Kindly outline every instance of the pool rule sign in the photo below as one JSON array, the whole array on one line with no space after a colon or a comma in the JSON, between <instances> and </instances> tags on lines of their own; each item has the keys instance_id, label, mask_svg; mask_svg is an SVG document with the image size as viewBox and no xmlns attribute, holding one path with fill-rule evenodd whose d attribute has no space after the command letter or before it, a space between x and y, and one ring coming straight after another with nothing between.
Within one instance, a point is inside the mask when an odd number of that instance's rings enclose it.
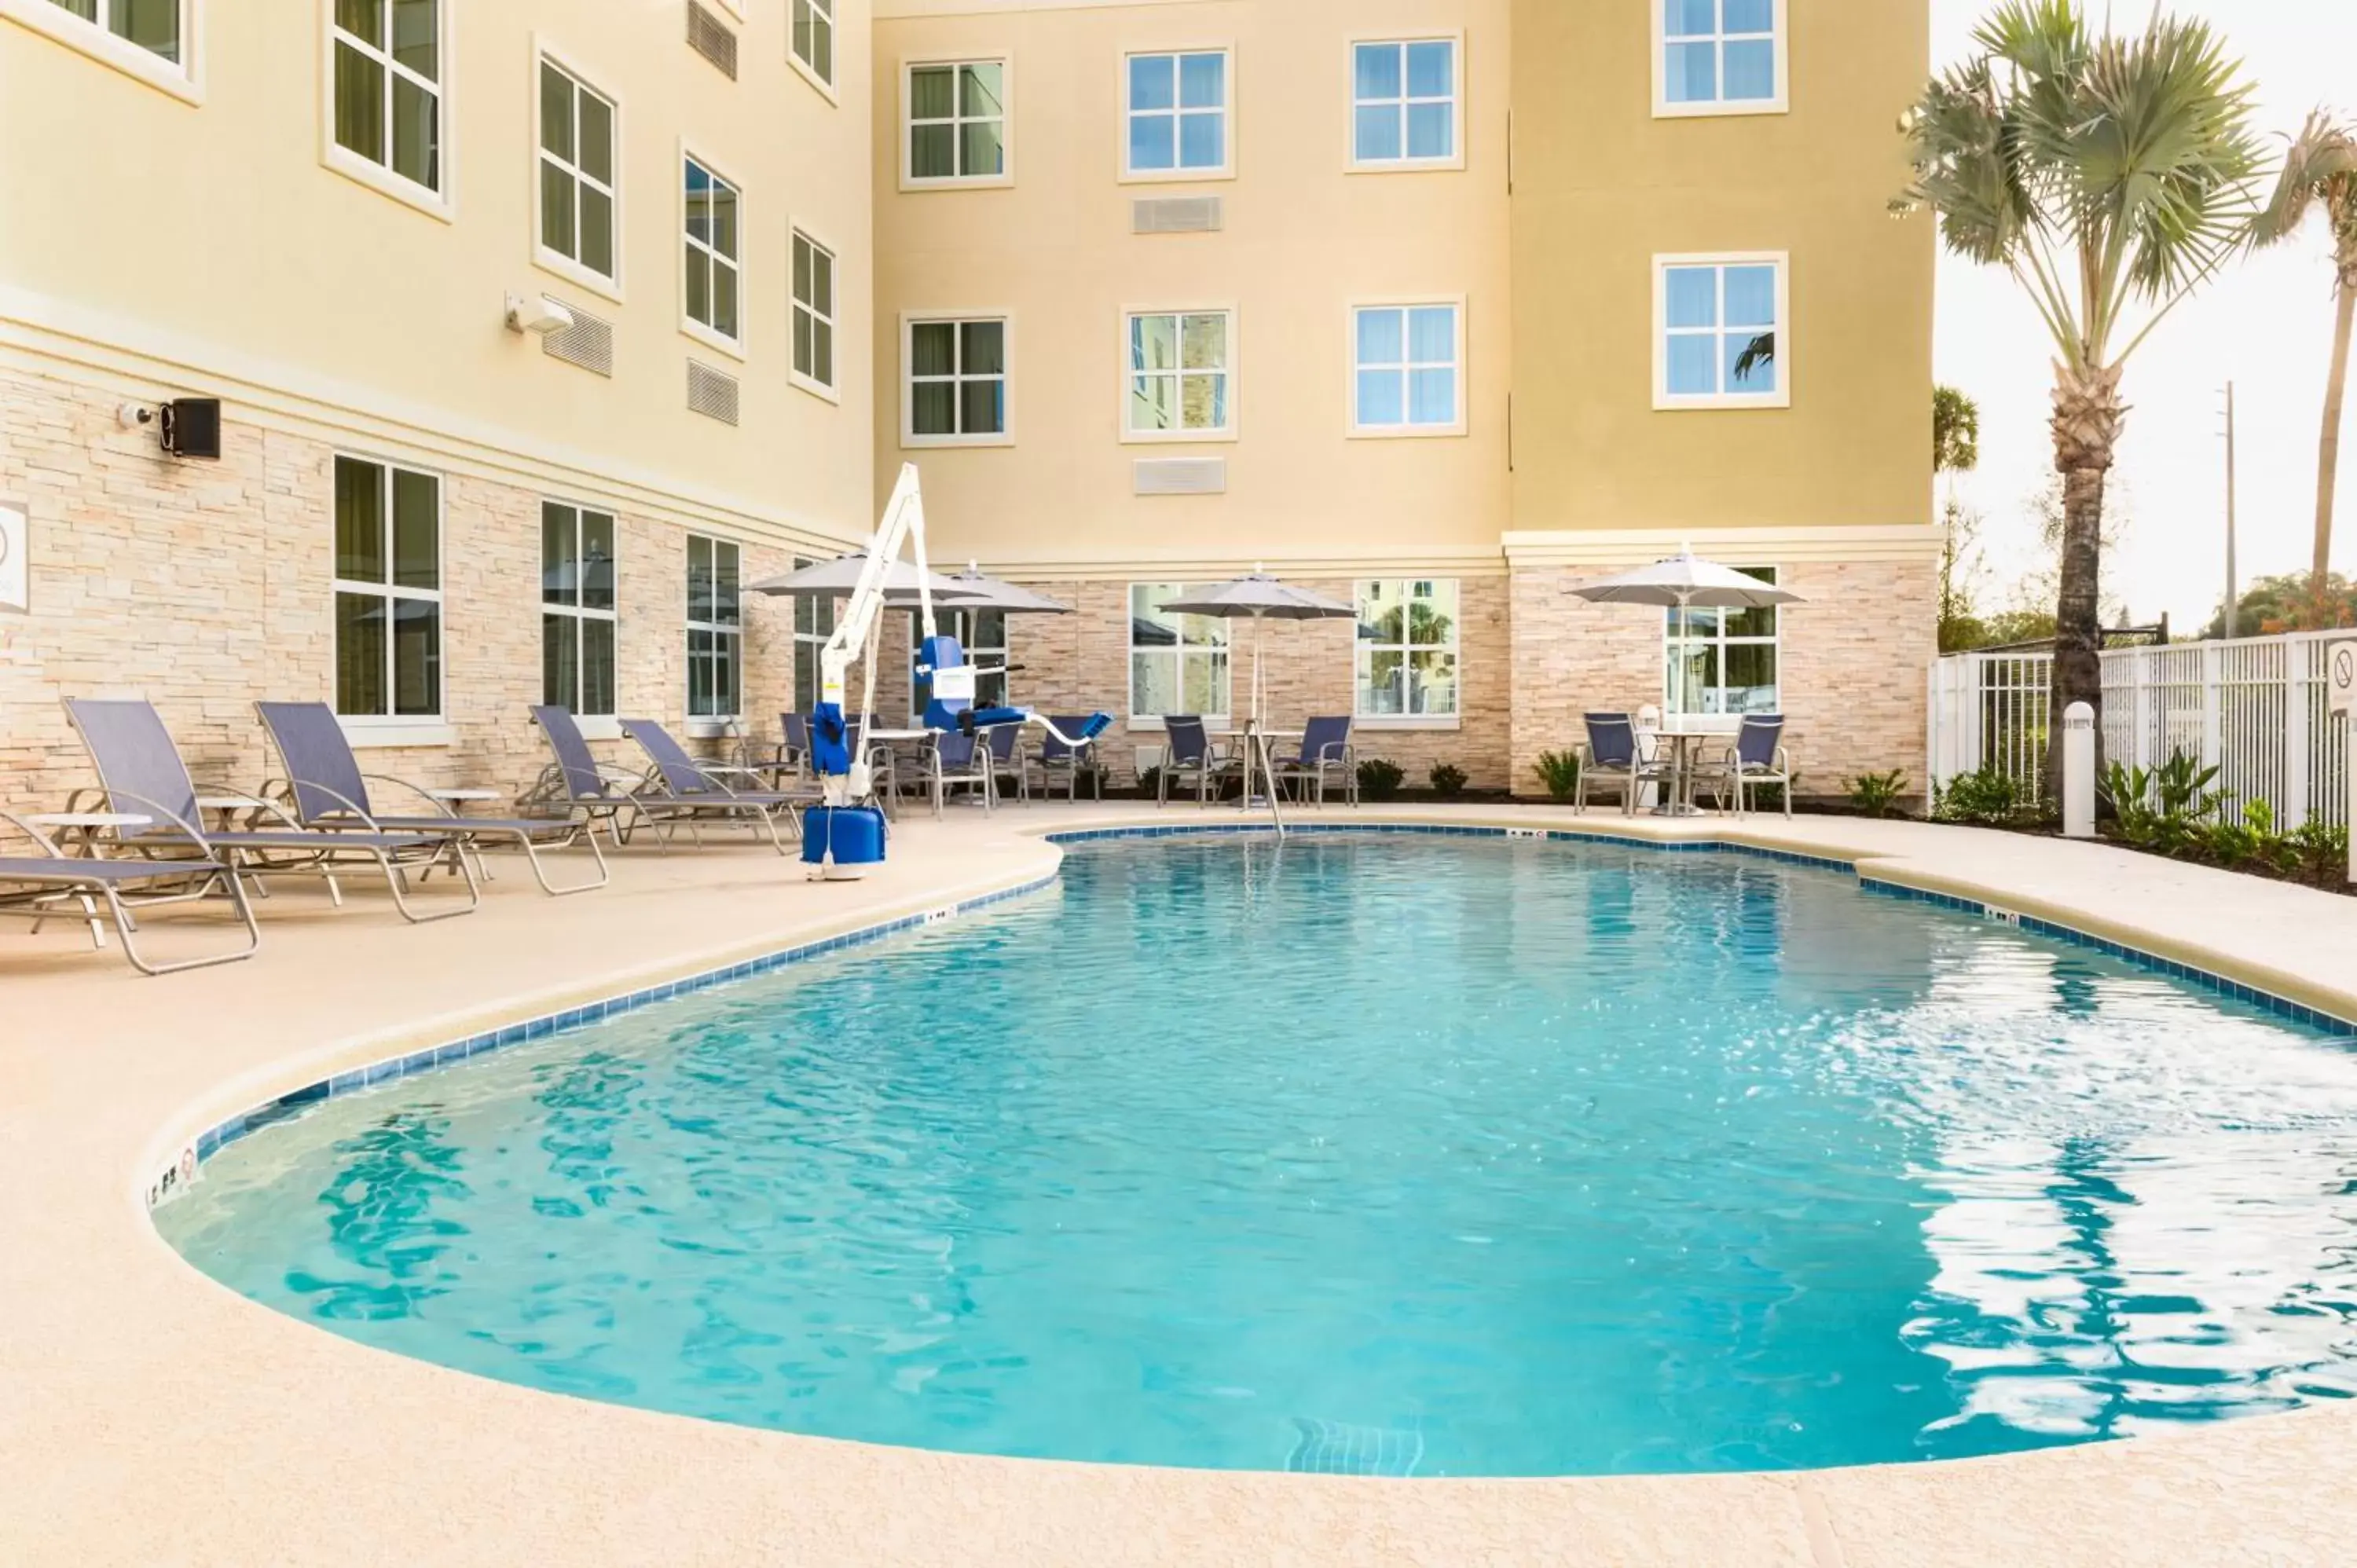
<instances>
[{"instance_id":1,"label":"pool rule sign","mask_svg":"<svg viewBox=\"0 0 2357 1568\"><path fill-rule=\"evenodd\" d=\"M2348 821L2352 826L2349 879L2357 884L2357 639L2341 639L2329 644L2326 652L2327 683L2330 713L2338 720L2344 747L2344 776L2349 797Z\"/></svg>"}]
</instances>

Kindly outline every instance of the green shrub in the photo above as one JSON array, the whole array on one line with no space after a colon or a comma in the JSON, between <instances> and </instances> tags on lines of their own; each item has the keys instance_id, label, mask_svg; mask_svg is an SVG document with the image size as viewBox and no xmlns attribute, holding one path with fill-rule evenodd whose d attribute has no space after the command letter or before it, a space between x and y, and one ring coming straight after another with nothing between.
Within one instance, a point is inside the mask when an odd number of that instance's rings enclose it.
<instances>
[{"instance_id":1,"label":"green shrub","mask_svg":"<svg viewBox=\"0 0 2357 1568\"><path fill-rule=\"evenodd\" d=\"M2323 887L2337 887L2345 885L2349 871L2350 834L2349 827L2312 817L2286 837L2287 857L2293 870L2303 879Z\"/></svg>"},{"instance_id":2,"label":"green shrub","mask_svg":"<svg viewBox=\"0 0 2357 1568\"><path fill-rule=\"evenodd\" d=\"M1931 816L1937 822L1979 825L2000 825L2011 822L2022 814L2024 806L2019 787L2009 775L1992 765L1974 773L1959 775L1944 787L1933 787Z\"/></svg>"},{"instance_id":3,"label":"green shrub","mask_svg":"<svg viewBox=\"0 0 2357 1568\"><path fill-rule=\"evenodd\" d=\"M1367 758L1358 764L1357 776L1360 791L1364 799L1375 801L1386 801L1394 798L1405 780L1405 770L1397 764L1384 758Z\"/></svg>"},{"instance_id":4,"label":"green shrub","mask_svg":"<svg viewBox=\"0 0 2357 1568\"><path fill-rule=\"evenodd\" d=\"M1137 790L1140 798L1150 799L1156 797L1162 770L1159 766L1149 766L1139 770L1137 774Z\"/></svg>"},{"instance_id":5,"label":"green shrub","mask_svg":"<svg viewBox=\"0 0 2357 1568\"><path fill-rule=\"evenodd\" d=\"M1534 764L1534 770L1551 799L1556 801L1572 801L1577 791L1581 765L1577 752L1547 751L1541 754Z\"/></svg>"},{"instance_id":6,"label":"green shrub","mask_svg":"<svg viewBox=\"0 0 2357 1568\"><path fill-rule=\"evenodd\" d=\"M1898 800L1908 789L1910 779L1901 769L1884 773L1866 773L1852 779L1849 788L1850 803L1862 815L1872 818L1882 818L1892 814Z\"/></svg>"},{"instance_id":7,"label":"green shrub","mask_svg":"<svg viewBox=\"0 0 2357 1568\"><path fill-rule=\"evenodd\" d=\"M1450 764L1442 763L1434 765L1428 775L1430 785L1437 795L1443 799L1454 799L1463 794L1469 778L1464 771Z\"/></svg>"},{"instance_id":8,"label":"green shrub","mask_svg":"<svg viewBox=\"0 0 2357 1568\"><path fill-rule=\"evenodd\" d=\"M2121 838L2136 846L2173 855L2207 842L2213 819L2227 796L2212 787L2219 773L2215 766L2205 768L2181 751L2158 768L2126 768L2115 761L2104 774L2104 791L2111 799Z\"/></svg>"}]
</instances>

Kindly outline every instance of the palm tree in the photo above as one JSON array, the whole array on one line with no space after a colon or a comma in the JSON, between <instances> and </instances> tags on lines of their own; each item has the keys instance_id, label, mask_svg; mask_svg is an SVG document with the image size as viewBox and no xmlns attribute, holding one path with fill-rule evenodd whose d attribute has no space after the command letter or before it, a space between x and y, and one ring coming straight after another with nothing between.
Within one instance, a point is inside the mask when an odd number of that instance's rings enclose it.
<instances>
[{"instance_id":1,"label":"palm tree","mask_svg":"<svg viewBox=\"0 0 2357 1568\"><path fill-rule=\"evenodd\" d=\"M2311 114L2287 153L2275 195L2254 226L2254 240L2262 246L2280 242L2298 231L2313 206L2325 213L2333 246L2337 302L2332 358L2329 372L2319 455L2310 596L2319 616L2327 611L2330 553L2337 476L2338 449L2352 334L2352 318L2357 318L2357 132L2319 112Z\"/></svg>"},{"instance_id":2,"label":"palm tree","mask_svg":"<svg viewBox=\"0 0 2357 1568\"><path fill-rule=\"evenodd\" d=\"M2029 295L2055 348L2051 428L2065 507L2050 703L2056 722L2071 702L2102 703L2098 585L2104 487L2127 411L2120 392L2126 363L2164 317L2246 241L2261 156L2239 68L2205 22L2155 16L2140 35L2092 34L2074 0L2007 0L1975 32L1976 57L1932 81L1901 124L1910 139L1914 177L1894 209L1933 209L1948 249L1977 263L2006 267ZM2048 783L2059 795L2061 747L2048 756Z\"/></svg>"}]
</instances>

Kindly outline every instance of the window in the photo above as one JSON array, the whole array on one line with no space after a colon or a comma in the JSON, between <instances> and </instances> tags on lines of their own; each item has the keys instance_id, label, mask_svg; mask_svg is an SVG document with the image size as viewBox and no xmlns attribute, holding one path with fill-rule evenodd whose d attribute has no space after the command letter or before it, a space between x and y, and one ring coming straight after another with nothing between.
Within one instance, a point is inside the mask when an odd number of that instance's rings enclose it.
<instances>
[{"instance_id":1,"label":"window","mask_svg":"<svg viewBox=\"0 0 2357 1568\"><path fill-rule=\"evenodd\" d=\"M609 286L616 279L616 134L614 104L545 57L540 61L540 146L538 191L541 259L569 275L589 274L592 279Z\"/></svg>"},{"instance_id":2,"label":"window","mask_svg":"<svg viewBox=\"0 0 2357 1568\"><path fill-rule=\"evenodd\" d=\"M1006 95L1007 67L1004 60L915 63L909 68L906 81L908 133L905 180L907 184L1004 183L1008 171Z\"/></svg>"},{"instance_id":3,"label":"window","mask_svg":"<svg viewBox=\"0 0 2357 1568\"><path fill-rule=\"evenodd\" d=\"M333 0L331 38L333 164L407 199L419 193L436 198L443 196L442 0Z\"/></svg>"},{"instance_id":4,"label":"window","mask_svg":"<svg viewBox=\"0 0 2357 1568\"><path fill-rule=\"evenodd\" d=\"M1130 590L1130 700L1133 717L1155 719L1172 714L1223 717L1230 712L1229 622L1219 618L1164 613L1162 605L1186 596L1191 585L1177 584L1133 584Z\"/></svg>"},{"instance_id":5,"label":"window","mask_svg":"<svg viewBox=\"0 0 2357 1568\"><path fill-rule=\"evenodd\" d=\"M1788 311L1784 259L1779 254L1717 258L1663 258L1657 261L1656 315L1657 318L1656 408L1786 407L1790 404L1791 342L1781 327Z\"/></svg>"},{"instance_id":6,"label":"window","mask_svg":"<svg viewBox=\"0 0 2357 1568\"><path fill-rule=\"evenodd\" d=\"M834 0L791 0L791 49L793 59L805 68L822 86L833 90L834 63Z\"/></svg>"},{"instance_id":7,"label":"window","mask_svg":"<svg viewBox=\"0 0 2357 1568\"><path fill-rule=\"evenodd\" d=\"M937 624L943 634L957 637L971 664L998 666L996 672L977 675L974 705L982 709L1007 703L1008 678L1003 668L1007 660L1007 617L1005 611L957 611L937 610ZM922 636L921 618L912 614L907 618L910 629L910 712L912 722L920 719L931 698L931 682L915 674L916 654L920 651Z\"/></svg>"},{"instance_id":8,"label":"window","mask_svg":"<svg viewBox=\"0 0 2357 1568\"><path fill-rule=\"evenodd\" d=\"M353 717L434 717L441 714L441 586L439 574L439 482L435 477L352 457L339 456L334 461L335 602L338 713Z\"/></svg>"},{"instance_id":9,"label":"window","mask_svg":"<svg viewBox=\"0 0 2357 1568\"><path fill-rule=\"evenodd\" d=\"M1361 581L1357 586L1356 715L1363 719L1453 718L1458 715L1458 584L1453 580L1385 580Z\"/></svg>"},{"instance_id":10,"label":"window","mask_svg":"<svg viewBox=\"0 0 2357 1568\"><path fill-rule=\"evenodd\" d=\"M614 519L611 515L554 502L543 503L542 628L544 683L542 702L566 707L577 715L612 716L616 712L617 614Z\"/></svg>"},{"instance_id":11,"label":"window","mask_svg":"<svg viewBox=\"0 0 2357 1568\"><path fill-rule=\"evenodd\" d=\"M1778 683L1780 611L1771 607L1751 609L1691 608L1667 611L1664 708L1671 714L1729 715L1777 712L1781 708ZM1778 580L1774 567L1745 567L1738 570L1771 585Z\"/></svg>"},{"instance_id":12,"label":"window","mask_svg":"<svg viewBox=\"0 0 2357 1568\"><path fill-rule=\"evenodd\" d=\"M1353 308L1354 372L1352 433L1361 435L1457 435L1467 428L1461 395L1462 306L1453 303L1361 306Z\"/></svg>"},{"instance_id":13,"label":"window","mask_svg":"<svg viewBox=\"0 0 2357 1568\"><path fill-rule=\"evenodd\" d=\"M1352 45L1353 78L1352 162L1355 166L1462 166L1458 139L1458 47L1453 39L1361 42Z\"/></svg>"},{"instance_id":14,"label":"window","mask_svg":"<svg viewBox=\"0 0 2357 1568\"><path fill-rule=\"evenodd\" d=\"M32 0L39 11L22 6L6 7L40 29L84 51L135 69L144 62L124 56L117 43L178 67L184 64L183 39L188 24L183 16L183 0ZM78 38L68 18L87 24L103 38L84 35Z\"/></svg>"},{"instance_id":15,"label":"window","mask_svg":"<svg viewBox=\"0 0 2357 1568\"><path fill-rule=\"evenodd\" d=\"M1781 112L1787 107L1784 16L1786 0L1650 0L1654 8L1655 114L1678 115Z\"/></svg>"},{"instance_id":16,"label":"window","mask_svg":"<svg viewBox=\"0 0 2357 1568\"><path fill-rule=\"evenodd\" d=\"M692 535L687 539L687 640L689 676L688 715L690 719L733 719L740 714L741 624L739 599L739 547L734 543Z\"/></svg>"},{"instance_id":17,"label":"window","mask_svg":"<svg viewBox=\"0 0 2357 1568\"><path fill-rule=\"evenodd\" d=\"M835 629L837 600L806 596L793 597L793 711L804 714L812 714L819 703L823 687L822 651ZM809 558L797 558L792 564L797 571L814 564Z\"/></svg>"},{"instance_id":18,"label":"window","mask_svg":"<svg viewBox=\"0 0 2357 1568\"><path fill-rule=\"evenodd\" d=\"M1223 50L1131 55L1127 59L1125 82L1126 124L1125 174L1138 177L1224 176L1229 170L1228 53Z\"/></svg>"},{"instance_id":19,"label":"window","mask_svg":"<svg viewBox=\"0 0 2357 1568\"><path fill-rule=\"evenodd\" d=\"M1232 312L1131 313L1127 317L1127 390L1125 430L1128 438L1220 438L1233 435L1233 408L1231 395Z\"/></svg>"},{"instance_id":20,"label":"window","mask_svg":"<svg viewBox=\"0 0 2357 1568\"><path fill-rule=\"evenodd\" d=\"M1003 444L1009 433L1007 321L998 319L914 320L908 324L906 349L908 371L905 441L918 445Z\"/></svg>"},{"instance_id":21,"label":"window","mask_svg":"<svg viewBox=\"0 0 2357 1568\"><path fill-rule=\"evenodd\" d=\"M685 211L683 291L683 315L693 332L733 354L739 354L739 189L690 156L683 159Z\"/></svg>"},{"instance_id":22,"label":"window","mask_svg":"<svg viewBox=\"0 0 2357 1568\"><path fill-rule=\"evenodd\" d=\"M792 288L792 372L798 381L831 396L835 385L834 357L834 286L835 259L833 252L798 230L792 235L791 285Z\"/></svg>"}]
</instances>

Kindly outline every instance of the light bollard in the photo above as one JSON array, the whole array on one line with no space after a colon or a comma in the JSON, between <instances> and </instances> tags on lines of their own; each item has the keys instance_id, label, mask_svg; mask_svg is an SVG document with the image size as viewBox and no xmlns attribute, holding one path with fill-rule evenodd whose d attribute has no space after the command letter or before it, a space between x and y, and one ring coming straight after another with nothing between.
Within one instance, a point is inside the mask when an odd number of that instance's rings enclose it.
<instances>
[{"instance_id":1,"label":"light bollard","mask_svg":"<svg viewBox=\"0 0 2357 1568\"><path fill-rule=\"evenodd\" d=\"M2095 749L2094 714L2091 704L2075 701L2065 710L2063 742L2063 834L2068 838L2089 839L2095 837Z\"/></svg>"}]
</instances>

